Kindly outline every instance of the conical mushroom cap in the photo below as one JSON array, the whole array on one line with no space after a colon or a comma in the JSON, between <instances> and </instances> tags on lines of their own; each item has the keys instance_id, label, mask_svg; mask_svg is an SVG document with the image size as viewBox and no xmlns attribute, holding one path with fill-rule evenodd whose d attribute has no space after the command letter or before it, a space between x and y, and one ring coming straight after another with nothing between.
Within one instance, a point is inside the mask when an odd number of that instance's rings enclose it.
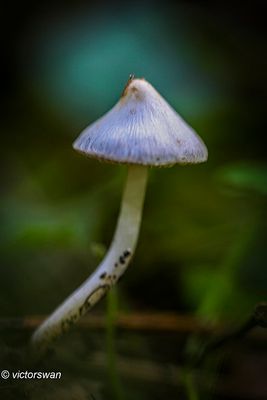
<instances>
[{"instance_id":1,"label":"conical mushroom cap","mask_svg":"<svg viewBox=\"0 0 267 400\"><path fill-rule=\"evenodd\" d=\"M109 112L85 129L73 144L74 149L88 156L107 161L126 164L137 164L151 166L166 166L174 164L200 163L206 161L208 154L206 146L196 133L176 112L154 88L146 80L130 78L119 101Z\"/></svg>"}]
</instances>

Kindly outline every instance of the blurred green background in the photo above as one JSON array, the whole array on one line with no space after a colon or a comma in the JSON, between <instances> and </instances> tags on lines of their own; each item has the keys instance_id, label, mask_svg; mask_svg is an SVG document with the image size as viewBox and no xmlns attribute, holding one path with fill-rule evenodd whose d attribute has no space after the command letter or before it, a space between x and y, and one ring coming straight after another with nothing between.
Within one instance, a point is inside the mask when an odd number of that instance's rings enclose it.
<instances>
[{"instance_id":1,"label":"blurred green background","mask_svg":"<svg viewBox=\"0 0 267 400\"><path fill-rule=\"evenodd\" d=\"M267 170L265 139L266 131L266 61L264 57L265 30L262 12L264 2L246 2L240 7L221 2L133 3L117 5L109 3L78 1L30 4L26 2L8 7L3 16L2 90L1 147L1 214L0 315L6 318L48 314L94 270L110 242L115 227L126 168L90 160L74 152L71 144L83 128L107 111L118 99L130 73L146 78L202 137L209 150L208 164L151 170L139 243L134 260L117 290L118 308L124 312L167 311L196 315L205 321L223 321L229 324L244 320L257 302L266 299L267 288L266 247L267 228L266 221ZM144 353L149 360L154 358L153 339L134 334L123 341L124 350L134 355ZM178 362L180 342L173 340L165 352L157 338L163 360ZM124 386L124 398L164 398L159 387L156 392L139 388L126 396L127 390ZM63 393L54 398L89 398L82 394L70 397ZM97 312L105 312L105 301L97 306ZM9 341L3 332L0 342L5 346ZM94 345L103 349L103 340ZM266 398L267 387L259 394ZM15 345L24 341L16 337ZM170 393L168 398L179 398ZM114 398L122 395L115 391ZM79 334L75 343L79 347Z\"/></svg>"}]
</instances>

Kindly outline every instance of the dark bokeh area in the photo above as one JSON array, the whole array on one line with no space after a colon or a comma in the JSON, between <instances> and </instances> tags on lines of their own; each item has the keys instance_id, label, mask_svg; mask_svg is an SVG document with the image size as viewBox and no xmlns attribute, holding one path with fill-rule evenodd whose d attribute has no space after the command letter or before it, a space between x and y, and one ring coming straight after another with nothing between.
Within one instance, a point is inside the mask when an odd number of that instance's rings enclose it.
<instances>
[{"instance_id":1,"label":"dark bokeh area","mask_svg":"<svg viewBox=\"0 0 267 400\"><path fill-rule=\"evenodd\" d=\"M60 382L15 382L0 380L0 398L11 399L177 399L266 400L267 333L259 328L219 350L193 371L187 367L187 354L198 351L204 343L213 338L212 326L234 329L247 319L257 303L265 301L267 296L266 239L267 235L266 212L267 179L266 140L266 25L263 2L226 3L220 2L153 2L117 4L79 1L62 2L9 3L1 16L1 172L1 208L0 319L6 321L48 314L94 270L110 243L115 226L127 168L87 159L72 150L72 143L83 128L107 111L118 99L130 73L146 78L202 137L209 150L209 160L206 164L150 170L149 181L139 242L133 262L114 293L98 305L92 313L108 321L97 329L76 328L57 343L53 352L38 365L41 369L63 371ZM117 304L117 312L129 316L147 314L187 316L208 327L201 335L193 327L174 331L153 329L141 331L112 326L108 317L112 302ZM0 369L21 370L34 367L25 363L25 353L31 329L0 325Z\"/></svg>"}]
</instances>

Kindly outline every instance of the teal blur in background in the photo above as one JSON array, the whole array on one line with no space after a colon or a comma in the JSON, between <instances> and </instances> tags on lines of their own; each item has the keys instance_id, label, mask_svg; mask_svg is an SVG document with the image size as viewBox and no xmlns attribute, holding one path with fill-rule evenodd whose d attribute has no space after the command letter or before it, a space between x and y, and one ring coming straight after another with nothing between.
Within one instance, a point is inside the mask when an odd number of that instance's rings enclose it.
<instances>
[{"instance_id":1,"label":"teal blur in background","mask_svg":"<svg viewBox=\"0 0 267 400\"><path fill-rule=\"evenodd\" d=\"M118 287L119 309L126 311L168 310L198 315L206 321L243 321L258 301L266 299L267 276L266 261L266 214L267 170L265 141L266 129L266 64L263 58L265 37L260 2L237 6L193 2L128 4L88 3L78 2L30 5L26 3L7 11L4 26L6 41L3 56L3 74L1 137L2 146L1 165L3 176L1 183L1 248L0 313L2 317L17 317L49 313L94 270L109 244L114 230L127 168L87 159L72 150L72 143L82 129L106 112L117 101L130 74L146 78L200 135L210 151L207 164L159 169L151 169L139 242L134 260ZM103 302L96 307L98 311L105 310Z\"/></svg>"}]
</instances>

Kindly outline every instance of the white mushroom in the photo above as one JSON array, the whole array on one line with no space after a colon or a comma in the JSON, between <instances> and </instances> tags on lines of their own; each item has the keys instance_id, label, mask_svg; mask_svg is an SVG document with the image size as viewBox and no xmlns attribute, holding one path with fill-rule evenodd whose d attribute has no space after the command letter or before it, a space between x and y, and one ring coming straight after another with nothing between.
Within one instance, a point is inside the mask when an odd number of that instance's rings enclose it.
<instances>
[{"instance_id":1,"label":"white mushroom","mask_svg":"<svg viewBox=\"0 0 267 400\"><path fill-rule=\"evenodd\" d=\"M94 273L72 294L67 298L35 332L32 339L34 345L40 348L45 348L55 338L63 333L100 300L105 295L109 288L117 282L126 269L133 255L138 238L149 166L161 167L176 164L198 163L206 161L208 155L206 147L200 138L146 80L130 77L120 99L116 105L107 113L83 131L73 145L74 149L88 156L111 162L129 165L127 181L124 190L119 218L113 240L107 254Z\"/></svg>"}]
</instances>

